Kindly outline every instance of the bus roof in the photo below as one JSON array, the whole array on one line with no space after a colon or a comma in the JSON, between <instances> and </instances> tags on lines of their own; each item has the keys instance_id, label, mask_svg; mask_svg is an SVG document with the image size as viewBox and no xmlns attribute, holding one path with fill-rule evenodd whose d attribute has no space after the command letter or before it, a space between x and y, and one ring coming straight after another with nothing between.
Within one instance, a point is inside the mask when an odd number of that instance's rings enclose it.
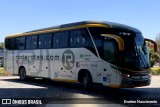
<instances>
[{"instance_id":1,"label":"bus roof","mask_svg":"<svg viewBox=\"0 0 160 107\"><path fill-rule=\"evenodd\" d=\"M49 32L58 31L73 29L81 28L92 27L103 27L112 28L116 28L120 29L133 31L135 32L139 32L141 31L137 29L133 27L132 27L122 24L112 22L104 21L100 22L96 21L80 21L82 22L77 22L73 23L65 24L62 25L49 27L35 30L26 32L23 33L10 35L5 38L7 38L16 36L20 36L34 34Z\"/></svg>"}]
</instances>

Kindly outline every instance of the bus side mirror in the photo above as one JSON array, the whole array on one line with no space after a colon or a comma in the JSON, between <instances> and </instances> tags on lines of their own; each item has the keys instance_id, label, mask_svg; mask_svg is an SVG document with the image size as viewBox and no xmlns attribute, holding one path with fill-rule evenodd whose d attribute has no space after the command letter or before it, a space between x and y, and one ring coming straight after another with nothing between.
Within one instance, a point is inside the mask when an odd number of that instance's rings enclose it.
<instances>
[{"instance_id":1,"label":"bus side mirror","mask_svg":"<svg viewBox=\"0 0 160 107\"><path fill-rule=\"evenodd\" d=\"M150 39L144 38L146 39L144 39L146 43L146 41L152 43L154 46L154 52L157 52L157 43L154 41Z\"/></svg>"}]
</instances>

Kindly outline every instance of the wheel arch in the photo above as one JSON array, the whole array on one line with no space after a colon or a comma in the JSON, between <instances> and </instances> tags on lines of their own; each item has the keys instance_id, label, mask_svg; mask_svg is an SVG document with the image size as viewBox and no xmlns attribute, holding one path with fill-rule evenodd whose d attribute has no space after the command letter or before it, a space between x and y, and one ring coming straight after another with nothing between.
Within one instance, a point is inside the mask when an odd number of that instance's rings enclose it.
<instances>
[{"instance_id":1,"label":"wheel arch","mask_svg":"<svg viewBox=\"0 0 160 107\"><path fill-rule=\"evenodd\" d=\"M23 68L25 69L26 72L26 70L24 66L20 66L18 70L18 77L20 73L20 69Z\"/></svg>"},{"instance_id":2,"label":"wheel arch","mask_svg":"<svg viewBox=\"0 0 160 107\"><path fill-rule=\"evenodd\" d=\"M81 82L82 80L82 76L86 73L88 73L91 80L93 83L93 77L90 71L86 69L81 69L80 71L79 69L78 76L78 82Z\"/></svg>"}]
</instances>

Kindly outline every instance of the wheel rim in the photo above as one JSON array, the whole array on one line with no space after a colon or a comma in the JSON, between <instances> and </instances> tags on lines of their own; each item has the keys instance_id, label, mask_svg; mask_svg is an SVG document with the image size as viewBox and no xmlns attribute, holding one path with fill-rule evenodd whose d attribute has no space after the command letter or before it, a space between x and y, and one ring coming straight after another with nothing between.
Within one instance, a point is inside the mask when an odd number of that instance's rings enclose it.
<instances>
[{"instance_id":1,"label":"wheel rim","mask_svg":"<svg viewBox=\"0 0 160 107\"><path fill-rule=\"evenodd\" d=\"M86 75L83 79L83 83L84 87L86 87L88 82Z\"/></svg>"},{"instance_id":2,"label":"wheel rim","mask_svg":"<svg viewBox=\"0 0 160 107\"><path fill-rule=\"evenodd\" d=\"M25 78L25 73L24 69L21 69L20 76L22 80Z\"/></svg>"}]
</instances>

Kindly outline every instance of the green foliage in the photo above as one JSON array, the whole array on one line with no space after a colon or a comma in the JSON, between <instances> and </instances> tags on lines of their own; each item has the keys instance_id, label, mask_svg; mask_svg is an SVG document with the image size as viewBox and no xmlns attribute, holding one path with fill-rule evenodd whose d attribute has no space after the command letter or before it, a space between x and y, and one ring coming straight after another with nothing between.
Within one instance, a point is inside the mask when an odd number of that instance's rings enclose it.
<instances>
[{"instance_id":1,"label":"green foliage","mask_svg":"<svg viewBox=\"0 0 160 107\"><path fill-rule=\"evenodd\" d=\"M4 43L2 42L0 42L0 50L3 50L4 48Z\"/></svg>"},{"instance_id":2,"label":"green foliage","mask_svg":"<svg viewBox=\"0 0 160 107\"><path fill-rule=\"evenodd\" d=\"M151 68L152 72L152 75L160 75L160 68L158 67L153 67L155 68Z\"/></svg>"},{"instance_id":3,"label":"green foliage","mask_svg":"<svg viewBox=\"0 0 160 107\"><path fill-rule=\"evenodd\" d=\"M160 46L160 34L159 32L156 36L155 40L158 46L159 44Z\"/></svg>"},{"instance_id":4,"label":"green foliage","mask_svg":"<svg viewBox=\"0 0 160 107\"><path fill-rule=\"evenodd\" d=\"M9 76L11 74L8 72L4 71L4 68L0 68L0 76Z\"/></svg>"},{"instance_id":5,"label":"green foliage","mask_svg":"<svg viewBox=\"0 0 160 107\"><path fill-rule=\"evenodd\" d=\"M153 67L153 65L157 63L160 59L160 55L156 52L155 53L153 49L149 49L149 55L151 67Z\"/></svg>"}]
</instances>

